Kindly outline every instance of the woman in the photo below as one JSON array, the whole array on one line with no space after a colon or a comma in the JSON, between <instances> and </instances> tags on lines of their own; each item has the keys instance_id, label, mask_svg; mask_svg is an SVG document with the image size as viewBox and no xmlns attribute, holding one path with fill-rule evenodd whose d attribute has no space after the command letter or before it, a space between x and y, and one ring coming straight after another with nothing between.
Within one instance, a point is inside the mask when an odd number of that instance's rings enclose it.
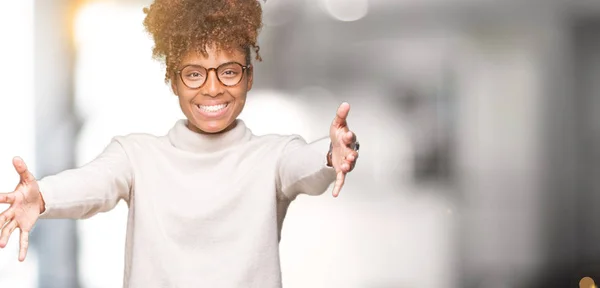
<instances>
[{"instance_id":1,"label":"woman","mask_svg":"<svg viewBox=\"0 0 600 288\"><path fill-rule=\"evenodd\" d=\"M37 181L20 158L14 158L13 164L20 175L20 182L14 192L0 194L0 203L7 203L11 206L0 215L0 223L5 224L0 235L0 247L4 248L11 233L17 228L21 230L19 260L24 261L28 247L28 235L38 218L86 218L111 209L122 199L129 204L124 283L124 287L281 287L278 245L282 222L289 204L300 193L321 195L334 180L333 196L337 196L343 184L346 173L352 170L358 157L356 137L348 128L346 118L350 108L345 102L338 109L329 132L331 143L329 151L318 151L300 137L275 135L256 136L237 118L242 111L253 82L252 50L259 56L256 41L261 25L261 5L255 0L157 0L147 9L144 24L155 41L154 56L166 62L166 77L187 119L178 121L166 136L135 134L115 138L96 159L80 168L66 171Z\"/></svg>"}]
</instances>

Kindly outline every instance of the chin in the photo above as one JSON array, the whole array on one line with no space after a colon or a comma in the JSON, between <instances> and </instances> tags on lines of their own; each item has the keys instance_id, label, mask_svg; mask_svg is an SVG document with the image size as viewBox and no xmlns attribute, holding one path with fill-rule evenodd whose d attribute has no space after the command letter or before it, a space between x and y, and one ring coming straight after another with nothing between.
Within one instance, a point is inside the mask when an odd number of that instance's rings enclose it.
<instances>
[{"instance_id":1,"label":"chin","mask_svg":"<svg viewBox=\"0 0 600 288\"><path fill-rule=\"evenodd\" d=\"M215 102L208 104L210 102L204 102L204 105L194 104L189 107L189 113L186 113L190 129L198 133L215 134L224 132L228 130L232 127L231 125L235 123L236 117L239 113L236 113L237 107L234 102L221 102L217 103Z\"/></svg>"}]
</instances>

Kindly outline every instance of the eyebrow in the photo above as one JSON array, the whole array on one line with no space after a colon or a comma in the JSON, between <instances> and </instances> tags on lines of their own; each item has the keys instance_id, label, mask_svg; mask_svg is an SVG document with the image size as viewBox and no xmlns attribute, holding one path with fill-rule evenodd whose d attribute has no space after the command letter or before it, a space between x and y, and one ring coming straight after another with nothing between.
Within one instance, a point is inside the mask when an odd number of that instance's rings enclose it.
<instances>
[{"instance_id":1,"label":"eyebrow","mask_svg":"<svg viewBox=\"0 0 600 288\"><path fill-rule=\"evenodd\" d=\"M184 64L180 66L182 67L191 66L198 66L202 67L207 68L207 67L201 64L197 63L189 62L191 63L182 63ZM237 61L226 61L228 62L224 62L214 67L215 68L216 68L222 65L231 64L242 64L243 67L244 65L245 64Z\"/></svg>"},{"instance_id":2,"label":"eyebrow","mask_svg":"<svg viewBox=\"0 0 600 288\"><path fill-rule=\"evenodd\" d=\"M237 61L230 61L222 63L215 67L207 67L203 65L195 63L184 63L179 70L180 70L188 66L197 66L205 68L215 68L219 67L223 65L230 64L240 64L243 66L250 66L248 65L244 65L244 64Z\"/></svg>"}]
</instances>

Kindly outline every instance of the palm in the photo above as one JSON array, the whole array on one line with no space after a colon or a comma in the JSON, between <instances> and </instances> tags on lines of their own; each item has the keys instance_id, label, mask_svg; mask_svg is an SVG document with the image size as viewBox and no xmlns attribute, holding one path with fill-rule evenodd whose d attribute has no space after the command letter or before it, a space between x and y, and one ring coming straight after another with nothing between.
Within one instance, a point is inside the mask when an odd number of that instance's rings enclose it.
<instances>
[{"instance_id":1,"label":"palm","mask_svg":"<svg viewBox=\"0 0 600 288\"><path fill-rule=\"evenodd\" d=\"M0 214L0 225L3 225L0 235L0 248L4 248L7 244L9 237L17 227L20 231L20 245L19 260L24 261L28 247L29 233L36 222L43 206L43 201L40 193L38 184L36 180L28 170L24 162L19 158L14 158L13 164L20 176L20 181L14 191L9 193L0 193L0 203L5 203L10 204L9 208Z\"/></svg>"},{"instance_id":2,"label":"palm","mask_svg":"<svg viewBox=\"0 0 600 288\"><path fill-rule=\"evenodd\" d=\"M343 103L338 109L334 120L330 129L330 138L332 146L331 161L332 166L335 168L337 176L332 196L337 197L345 182L345 175L353 170L355 164L358 157L358 152L353 149L355 144L357 143L355 134L349 130L346 119L348 115L350 108L349 104Z\"/></svg>"}]
</instances>

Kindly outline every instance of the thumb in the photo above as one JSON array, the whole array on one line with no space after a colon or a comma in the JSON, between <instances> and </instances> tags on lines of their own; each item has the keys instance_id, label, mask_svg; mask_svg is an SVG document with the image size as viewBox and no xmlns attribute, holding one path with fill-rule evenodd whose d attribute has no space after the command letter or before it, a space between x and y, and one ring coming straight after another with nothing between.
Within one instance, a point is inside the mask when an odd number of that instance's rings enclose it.
<instances>
[{"instance_id":1,"label":"thumb","mask_svg":"<svg viewBox=\"0 0 600 288\"><path fill-rule=\"evenodd\" d=\"M345 102L341 104L337 110L336 115L332 124L332 126L336 127L337 128L346 126L346 119L349 113L350 107L350 105L346 102Z\"/></svg>"},{"instance_id":2,"label":"thumb","mask_svg":"<svg viewBox=\"0 0 600 288\"><path fill-rule=\"evenodd\" d=\"M22 158L18 157L14 157L13 160L13 165L15 169L20 176L20 179L22 183L28 183L32 182L36 180L34 176L30 173L25 163Z\"/></svg>"}]
</instances>

